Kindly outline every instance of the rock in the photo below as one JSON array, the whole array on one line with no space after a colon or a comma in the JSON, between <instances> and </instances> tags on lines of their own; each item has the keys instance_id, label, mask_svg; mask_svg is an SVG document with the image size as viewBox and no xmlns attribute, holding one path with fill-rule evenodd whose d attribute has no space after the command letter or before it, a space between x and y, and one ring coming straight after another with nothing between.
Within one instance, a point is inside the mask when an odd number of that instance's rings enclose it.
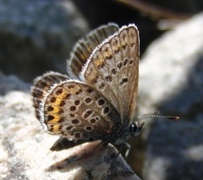
<instances>
[{"instance_id":1,"label":"rock","mask_svg":"<svg viewBox=\"0 0 203 180\"><path fill-rule=\"evenodd\" d=\"M0 80L5 85L3 89L0 89L0 94L5 95L0 97L0 174L0 179L21 179L25 180L48 179L68 179L72 180L79 179L87 180L91 179L95 179L99 180L104 179L108 179L141 180L135 174L123 158L113 146L109 145L105 149L98 145L99 141L83 144L70 149L58 152L53 152L49 150L58 137L49 134L43 131L39 121L34 116L34 110L32 107L31 97L28 91L29 84L24 83L14 76L8 77L1 75ZM13 85L11 86L11 81Z\"/></svg>"},{"instance_id":2,"label":"rock","mask_svg":"<svg viewBox=\"0 0 203 180\"><path fill-rule=\"evenodd\" d=\"M87 23L70 0L64 1L51 1L39 0L35 1L29 0L21 0L17 1L13 0L9 0L5 1L0 1L0 54L0 70L7 74L15 74L22 79L27 81L31 81L37 76L49 70L54 70L66 73L66 59L68 58L74 44L79 38L87 33L88 29Z\"/></svg>"},{"instance_id":3,"label":"rock","mask_svg":"<svg viewBox=\"0 0 203 180\"><path fill-rule=\"evenodd\" d=\"M5 76L1 71L0 74L0 95L3 95L9 92L10 91L16 90L23 91L29 91L30 89L30 85L25 83L19 79L14 75Z\"/></svg>"},{"instance_id":4,"label":"rock","mask_svg":"<svg viewBox=\"0 0 203 180\"><path fill-rule=\"evenodd\" d=\"M180 179L202 179L203 175L203 138L202 134L203 120L202 122L203 114L203 50L203 33L202 29L203 25L203 12L186 21L178 26L173 30L165 34L150 46L142 59L140 70L139 90L140 100L140 114L153 113L161 110L161 114L166 115L176 115L180 116L180 120L176 122L168 120L155 120L151 121L149 129L143 134L146 141L146 156L143 176L145 180Z\"/></svg>"}]
</instances>

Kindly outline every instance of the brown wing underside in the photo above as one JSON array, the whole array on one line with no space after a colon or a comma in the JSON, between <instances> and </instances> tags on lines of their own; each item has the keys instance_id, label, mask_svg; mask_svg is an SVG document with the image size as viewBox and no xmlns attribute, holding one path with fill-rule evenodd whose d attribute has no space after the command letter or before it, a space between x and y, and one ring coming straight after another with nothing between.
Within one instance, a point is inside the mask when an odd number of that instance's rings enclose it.
<instances>
[{"instance_id":1,"label":"brown wing underside","mask_svg":"<svg viewBox=\"0 0 203 180\"><path fill-rule=\"evenodd\" d=\"M138 80L139 51L139 37L137 28L133 25L132 25L122 27L119 31L109 38L96 48L90 57L83 70L81 77L86 83L94 88L106 97L114 106L120 114L123 123L128 123L133 118L136 108Z\"/></svg>"},{"instance_id":2,"label":"brown wing underside","mask_svg":"<svg viewBox=\"0 0 203 180\"><path fill-rule=\"evenodd\" d=\"M49 72L42 75L43 76L38 77L34 80L34 84L32 88L31 92L33 99L33 105L35 109L35 113L38 120L40 120L40 113L41 109L40 105L44 100L45 97L47 93L54 84L58 84L59 82L64 81L69 79L68 76L60 74L60 73L53 72Z\"/></svg>"},{"instance_id":3,"label":"brown wing underside","mask_svg":"<svg viewBox=\"0 0 203 180\"><path fill-rule=\"evenodd\" d=\"M71 141L85 140L96 139L101 139L103 136L113 132L120 124L120 117L117 111L107 99L96 90L89 86L78 81L68 80L68 81L60 83L52 89L47 97L43 106L44 117L43 122L46 126L49 132L55 134L59 134L67 138Z\"/></svg>"},{"instance_id":4,"label":"brown wing underside","mask_svg":"<svg viewBox=\"0 0 203 180\"><path fill-rule=\"evenodd\" d=\"M104 25L92 31L84 38L79 40L76 44L71 54L70 58L67 63L68 65L68 74L71 75L69 76L74 78L76 77L78 78L82 68L93 51L100 43L113 34L119 30L117 29L119 29L117 25L113 23L109 23L108 25Z\"/></svg>"}]
</instances>

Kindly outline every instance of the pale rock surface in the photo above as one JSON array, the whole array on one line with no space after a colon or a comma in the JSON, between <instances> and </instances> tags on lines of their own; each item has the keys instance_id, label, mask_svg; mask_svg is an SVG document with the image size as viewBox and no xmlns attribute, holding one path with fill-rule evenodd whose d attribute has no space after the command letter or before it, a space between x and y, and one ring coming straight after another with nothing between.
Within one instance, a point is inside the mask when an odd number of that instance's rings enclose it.
<instances>
[{"instance_id":1,"label":"pale rock surface","mask_svg":"<svg viewBox=\"0 0 203 180\"><path fill-rule=\"evenodd\" d=\"M29 85L24 83L17 78L8 77L6 82L6 76L0 76L0 82L4 82L4 88L1 88L0 105L0 179L5 180L14 180L18 179L27 180L47 179L64 180L80 180L97 180L110 179L139 180L139 178L133 171L116 149L110 145L106 148L102 148L98 145L100 142L87 143L68 150L57 152L50 151L49 149L58 138L58 136L51 135L43 131L38 120L34 116L34 110L32 106L31 98L28 87ZM13 86L9 85L12 79ZM84 157L80 159L77 158L84 155ZM6 92L5 87L9 87Z\"/></svg>"}]
</instances>

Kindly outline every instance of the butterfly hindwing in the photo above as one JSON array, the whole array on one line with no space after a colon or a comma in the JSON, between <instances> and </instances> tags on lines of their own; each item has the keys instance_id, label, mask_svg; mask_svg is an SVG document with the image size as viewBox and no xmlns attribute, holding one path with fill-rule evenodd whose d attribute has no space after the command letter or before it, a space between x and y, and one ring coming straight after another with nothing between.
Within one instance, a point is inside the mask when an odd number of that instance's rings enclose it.
<instances>
[{"instance_id":1,"label":"butterfly hindwing","mask_svg":"<svg viewBox=\"0 0 203 180\"><path fill-rule=\"evenodd\" d=\"M67 138L72 141L77 141L81 139L85 140L94 139L99 139L103 136L114 131L120 123L120 117L118 112L107 99L96 90L89 86L81 82L72 80L67 80L69 81L59 83L51 89L48 95L45 100L44 104L42 104L44 117L43 122L46 126L48 132L55 134L59 134ZM114 119L113 121L112 116Z\"/></svg>"},{"instance_id":2,"label":"butterfly hindwing","mask_svg":"<svg viewBox=\"0 0 203 180\"><path fill-rule=\"evenodd\" d=\"M33 99L33 104L35 109L35 113L38 120L42 119L41 118L40 116L41 112L41 108L40 106L43 101L44 103L44 99L51 87L52 86L55 84L57 84L62 81L68 80L69 79L68 76L60 74L61 73L53 72L49 72L42 75L43 76L38 77L34 80L34 84L32 88L31 92Z\"/></svg>"}]
</instances>

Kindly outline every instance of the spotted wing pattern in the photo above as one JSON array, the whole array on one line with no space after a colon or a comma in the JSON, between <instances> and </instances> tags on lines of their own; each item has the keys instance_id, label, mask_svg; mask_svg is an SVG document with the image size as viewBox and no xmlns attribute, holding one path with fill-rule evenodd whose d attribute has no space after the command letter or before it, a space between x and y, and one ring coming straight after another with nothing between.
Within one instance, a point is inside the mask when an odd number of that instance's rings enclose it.
<instances>
[{"instance_id":1,"label":"spotted wing pattern","mask_svg":"<svg viewBox=\"0 0 203 180\"><path fill-rule=\"evenodd\" d=\"M133 24L128 26L124 26L117 32L113 35L108 38L94 50L84 67L82 72L81 77L87 84L97 90L107 98L119 112L121 117L122 123L129 123L133 118L135 113L136 105L137 92L138 82L138 74L139 52L139 37L137 28Z\"/></svg>"},{"instance_id":2,"label":"spotted wing pattern","mask_svg":"<svg viewBox=\"0 0 203 180\"><path fill-rule=\"evenodd\" d=\"M109 23L108 25L104 25L90 32L85 38L81 39L78 41L73 49L73 51L70 58L67 62L68 66L68 72L70 76L70 77L77 78L79 77L79 73L81 72L82 68L93 51L99 44L113 34L119 29L117 25L113 23Z\"/></svg>"},{"instance_id":3,"label":"spotted wing pattern","mask_svg":"<svg viewBox=\"0 0 203 180\"><path fill-rule=\"evenodd\" d=\"M42 102L44 102L44 98L46 97L47 93L54 84L57 84L62 81L70 79L68 77L68 76L60 74L61 73L53 72L49 72L42 75L43 76L38 77L34 80L34 84L32 88L31 92L33 99L33 104L35 109L35 113L38 120L41 120L40 113L41 115L41 107L40 107Z\"/></svg>"},{"instance_id":4,"label":"spotted wing pattern","mask_svg":"<svg viewBox=\"0 0 203 180\"><path fill-rule=\"evenodd\" d=\"M81 82L72 80L67 80L69 81L64 81L52 87L44 101L42 105L44 114L42 121L46 126L48 131L54 134L60 134L69 139L67 140L74 141L82 140L99 139L105 135L107 135L112 132L119 126L120 120L120 116L118 112L108 100L96 90L89 86Z\"/></svg>"}]
</instances>

